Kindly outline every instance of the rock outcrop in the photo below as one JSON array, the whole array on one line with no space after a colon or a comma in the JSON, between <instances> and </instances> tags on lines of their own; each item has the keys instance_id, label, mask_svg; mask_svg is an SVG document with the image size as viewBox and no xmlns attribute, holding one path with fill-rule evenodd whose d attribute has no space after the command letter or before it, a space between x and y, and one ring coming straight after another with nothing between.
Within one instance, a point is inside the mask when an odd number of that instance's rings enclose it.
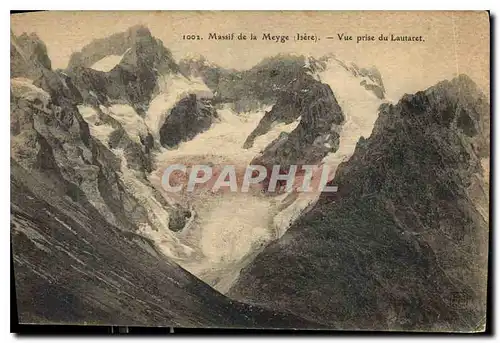
<instances>
[{"instance_id":1,"label":"rock outcrop","mask_svg":"<svg viewBox=\"0 0 500 343\"><path fill-rule=\"evenodd\" d=\"M297 127L289 134L284 132L277 139L267 146L261 154L253 159L252 164L268 166L279 165L285 168L293 164L298 165L306 164L313 165L320 163L323 157L338 148L340 128L345 119L342 110L338 104L332 91L329 86L318 81L308 74L303 74L299 78L293 81L274 106L267 114L248 138L244 145L249 146L255 137L267 131L271 123L278 120L289 124L300 117L300 121Z\"/></svg>"},{"instance_id":2,"label":"rock outcrop","mask_svg":"<svg viewBox=\"0 0 500 343\"><path fill-rule=\"evenodd\" d=\"M209 63L202 57L194 59L184 59L179 63L180 67L184 74L201 77L214 93L214 101L217 103L230 103L236 112L250 112L272 104L278 99L278 94L295 79L304 73L305 57L299 56L283 54L267 58L248 70L240 71L223 68L214 64Z\"/></svg>"},{"instance_id":3,"label":"rock outcrop","mask_svg":"<svg viewBox=\"0 0 500 343\"><path fill-rule=\"evenodd\" d=\"M174 147L183 141L191 140L198 134L210 128L211 124L218 118L217 112L213 107L210 99L198 98L195 94L191 94L178 102L170 111L160 129L160 143L165 147Z\"/></svg>"}]
</instances>

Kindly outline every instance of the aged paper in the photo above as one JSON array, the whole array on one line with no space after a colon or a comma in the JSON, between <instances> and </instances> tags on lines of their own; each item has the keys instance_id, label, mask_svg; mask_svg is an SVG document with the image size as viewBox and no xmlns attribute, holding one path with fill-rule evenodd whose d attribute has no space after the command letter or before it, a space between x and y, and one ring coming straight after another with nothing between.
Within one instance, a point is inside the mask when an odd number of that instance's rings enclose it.
<instances>
[{"instance_id":1,"label":"aged paper","mask_svg":"<svg viewBox=\"0 0 500 343\"><path fill-rule=\"evenodd\" d=\"M20 323L219 328L276 328L389 331L478 332L486 329L486 309L489 220L490 112L490 25L488 12L421 11L407 12L161 12L53 12L11 14L11 232L19 319Z\"/></svg>"}]
</instances>

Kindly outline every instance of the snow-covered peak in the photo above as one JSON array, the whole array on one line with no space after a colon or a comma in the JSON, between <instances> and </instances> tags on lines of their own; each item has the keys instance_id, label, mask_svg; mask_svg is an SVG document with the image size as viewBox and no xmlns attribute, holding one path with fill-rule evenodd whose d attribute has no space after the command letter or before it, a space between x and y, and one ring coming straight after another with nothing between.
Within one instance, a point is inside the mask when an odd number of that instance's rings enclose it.
<instances>
[{"instance_id":1,"label":"snow-covered peak","mask_svg":"<svg viewBox=\"0 0 500 343\"><path fill-rule=\"evenodd\" d=\"M187 53L181 60L180 63L183 63L191 65L196 65L200 67L202 66L204 67L215 68L219 67L216 64L209 61L202 55L197 53L195 53L189 52L191 53Z\"/></svg>"}]
</instances>

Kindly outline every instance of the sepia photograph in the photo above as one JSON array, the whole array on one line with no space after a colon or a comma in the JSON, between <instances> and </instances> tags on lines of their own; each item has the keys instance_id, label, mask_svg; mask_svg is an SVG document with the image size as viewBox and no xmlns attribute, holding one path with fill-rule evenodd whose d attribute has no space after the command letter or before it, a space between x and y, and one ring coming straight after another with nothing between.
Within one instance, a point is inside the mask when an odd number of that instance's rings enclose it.
<instances>
[{"instance_id":1,"label":"sepia photograph","mask_svg":"<svg viewBox=\"0 0 500 343\"><path fill-rule=\"evenodd\" d=\"M279 329L364 332L482 333L487 329L488 271L490 248L490 13L483 11L42 11L10 14L10 238L16 310L18 324L211 329Z\"/></svg>"}]
</instances>

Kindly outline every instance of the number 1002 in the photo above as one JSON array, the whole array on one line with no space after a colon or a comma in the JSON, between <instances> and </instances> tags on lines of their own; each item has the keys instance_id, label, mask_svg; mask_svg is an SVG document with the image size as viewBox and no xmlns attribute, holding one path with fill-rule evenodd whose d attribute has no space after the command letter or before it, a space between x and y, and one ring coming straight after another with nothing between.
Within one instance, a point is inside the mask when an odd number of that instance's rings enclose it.
<instances>
[{"instance_id":1,"label":"number 1002","mask_svg":"<svg viewBox=\"0 0 500 343\"><path fill-rule=\"evenodd\" d=\"M184 40L202 40L201 36L200 35L188 34L187 35L183 35L182 38Z\"/></svg>"}]
</instances>

